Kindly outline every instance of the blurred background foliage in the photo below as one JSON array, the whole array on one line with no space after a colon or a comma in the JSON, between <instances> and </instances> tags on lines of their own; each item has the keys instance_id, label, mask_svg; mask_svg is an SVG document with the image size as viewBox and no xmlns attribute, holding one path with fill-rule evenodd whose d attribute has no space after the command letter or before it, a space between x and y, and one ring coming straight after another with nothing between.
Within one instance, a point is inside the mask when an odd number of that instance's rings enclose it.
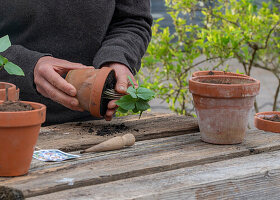
<instances>
[{"instance_id":1,"label":"blurred background foliage","mask_svg":"<svg viewBox=\"0 0 280 200\"><path fill-rule=\"evenodd\" d=\"M170 109L176 113L185 115L194 114L191 95L188 90L188 81L193 71L206 69L211 70L219 69L224 70L231 70L231 66L225 66L226 61L233 59L237 59L244 69L244 71L247 75L251 74L252 68L256 67L271 71L278 81L278 86L275 92L273 110L279 108L276 102L279 96L280 80L280 0L257 2L253 0L218 0L214 1L206 0L202 1L194 0L165 0L168 13L172 19L174 26L174 31L170 32L170 27L163 27L159 24L162 18L155 20L154 24L152 28L153 36L145 56L142 61L142 67L137 78L144 86L153 90L157 93L157 97L168 103ZM214 65L201 68L202 64L212 62ZM258 112L258 106L255 102L255 111Z\"/></svg>"}]
</instances>

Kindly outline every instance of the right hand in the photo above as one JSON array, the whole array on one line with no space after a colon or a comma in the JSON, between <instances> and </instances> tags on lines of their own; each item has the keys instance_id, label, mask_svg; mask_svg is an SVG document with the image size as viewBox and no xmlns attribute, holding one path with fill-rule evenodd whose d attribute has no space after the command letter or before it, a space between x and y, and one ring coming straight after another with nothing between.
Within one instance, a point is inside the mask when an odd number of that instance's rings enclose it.
<instances>
[{"instance_id":1,"label":"right hand","mask_svg":"<svg viewBox=\"0 0 280 200\"><path fill-rule=\"evenodd\" d=\"M85 68L88 67L79 63L75 63L60 59L55 58L50 56L46 56L39 59L34 69L34 82L36 86L37 91L44 96L53 100L54 101L59 103L70 109L80 111L84 111L79 105L77 98L75 98L77 92L74 86L67 82L61 75L66 74L69 70Z\"/></svg>"}]
</instances>

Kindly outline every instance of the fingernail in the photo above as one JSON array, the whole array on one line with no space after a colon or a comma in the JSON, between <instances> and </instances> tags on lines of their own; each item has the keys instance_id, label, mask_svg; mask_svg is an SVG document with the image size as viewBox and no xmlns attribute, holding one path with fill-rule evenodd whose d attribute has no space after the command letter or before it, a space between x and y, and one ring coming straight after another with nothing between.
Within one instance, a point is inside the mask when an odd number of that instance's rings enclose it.
<instances>
[{"instance_id":1,"label":"fingernail","mask_svg":"<svg viewBox=\"0 0 280 200\"><path fill-rule=\"evenodd\" d=\"M78 105L78 101L77 100L73 100L72 102L71 100L71 105L73 106L77 106Z\"/></svg>"},{"instance_id":2,"label":"fingernail","mask_svg":"<svg viewBox=\"0 0 280 200\"><path fill-rule=\"evenodd\" d=\"M75 89L71 89L70 91L70 95L73 96L77 95L76 94L76 93Z\"/></svg>"},{"instance_id":3,"label":"fingernail","mask_svg":"<svg viewBox=\"0 0 280 200\"><path fill-rule=\"evenodd\" d=\"M119 90L120 88L120 91L124 91L125 92L126 91L125 88L126 87L120 86Z\"/></svg>"}]
</instances>

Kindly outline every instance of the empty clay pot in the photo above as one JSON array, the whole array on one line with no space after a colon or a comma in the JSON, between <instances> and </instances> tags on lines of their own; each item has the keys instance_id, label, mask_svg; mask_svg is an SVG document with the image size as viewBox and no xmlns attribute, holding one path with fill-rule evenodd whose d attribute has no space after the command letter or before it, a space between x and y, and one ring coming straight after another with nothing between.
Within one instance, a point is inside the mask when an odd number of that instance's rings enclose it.
<instances>
[{"instance_id":1,"label":"empty clay pot","mask_svg":"<svg viewBox=\"0 0 280 200\"><path fill-rule=\"evenodd\" d=\"M233 76L248 77L249 77L249 76L242 74L235 73L233 72L217 71L197 71L193 73L192 76L193 77L203 76L212 75L220 75Z\"/></svg>"},{"instance_id":2,"label":"empty clay pot","mask_svg":"<svg viewBox=\"0 0 280 200\"><path fill-rule=\"evenodd\" d=\"M45 120L46 112L46 106L42 104L32 102L28 102L22 101L22 103L30 104L34 109L30 111L8 112L0 112L0 176L17 176L26 174L29 170L33 154L39 133L41 125Z\"/></svg>"},{"instance_id":3,"label":"empty clay pot","mask_svg":"<svg viewBox=\"0 0 280 200\"><path fill-rule=\"evenodd\" d=\"M209 76L193 77L189 82L189 89L193 96L194 104L196 111L200 130L203 141L215 144L234 144L241 143L244 139L246 128L248 124L248 115L253 105L256 95L259 93L260 85L259 81L249 77L229 76L213 76Z\"/></svg>"},{"instance_id":4,"label":"empty clay pot","mask_svg":"<svg viewBox=\"0 0 280 200\"><path fill-rule=\"evenodd\" d=\"M271 118L277 115L280 117L280 112L278 111L272 111L270 112L264 112L256 113L254 119L255 127L261 130L273 132L278 133L280 133L280 122L278 121L273 121L266 119L263 118Z\"/></svg>"},{"instance_id":5,"label":"empty clay pot","mask_svg":"<svg viewBox=\"0 0 280 200\"><path fill-rule=\"evenodd\" d=\"M6 88L8 88L8 100L13 101L15 101L19 99L19 89L16 89L16 86L13 84L5 82L0 82L0 100L5 101L6 99Z\"/></svg>"},{"instance_id":6,"label":"empty clay pot","mask_svg":"<svg viewBox=\"0 0 280 200\"><path fill-rule=\"evenodd\" d=\"M92 116L96 117L101 118L105 115L109 101L108 99L103 98L103 92L106 88L110 89L114 89L116 82L115 73L113 69L106 67L102 67L104 68L98 69L91 68L79 69L69 71L65 79L76 88L77 92L77 98L79 101L81 107L85 110L89 111Z\"/></svg>"}]
</instances>

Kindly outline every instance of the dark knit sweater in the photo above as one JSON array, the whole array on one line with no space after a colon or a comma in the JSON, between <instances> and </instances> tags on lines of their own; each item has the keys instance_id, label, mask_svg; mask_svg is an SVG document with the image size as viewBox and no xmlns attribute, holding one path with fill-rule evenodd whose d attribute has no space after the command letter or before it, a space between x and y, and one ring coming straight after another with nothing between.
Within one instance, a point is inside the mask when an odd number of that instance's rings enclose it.
<instances>
[{"instance_id":1,"label":"dark knit sweater","mask_svg":"<svg viewBox=\"0 0 280 200\"><path fill-rule=\"evenodd\" d=\"M44 97L37 92L33 82L33 70L39 58L46 55L51 55L54 57L99 68L104 64L108 62L118 62L124 64L129 67L134 74L139 70L141 63L141 58L144 54L150 40L152 19L150 12L150 0L43 0L1 0L0 13L0 36L9 35L13 46L1 54L22 68L25 73L25 77L12 76L7 74L3 69L0 73L0 80L16 84L20 89L20 100L40 102L47 106L47 124L57 123L61 123L69 121L76 121L90 117L89 112L79 112L68 109Z\"/></svg>"}]
</instances>

